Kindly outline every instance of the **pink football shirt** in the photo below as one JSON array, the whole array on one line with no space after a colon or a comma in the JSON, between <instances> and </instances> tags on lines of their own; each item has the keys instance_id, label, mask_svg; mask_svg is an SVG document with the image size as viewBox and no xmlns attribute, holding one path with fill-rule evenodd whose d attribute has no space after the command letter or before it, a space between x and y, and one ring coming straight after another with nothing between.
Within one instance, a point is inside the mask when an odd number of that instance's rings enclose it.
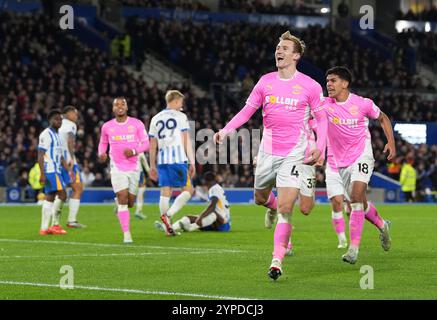
<instances>
[{"instance_id":1,"label":"pink football shirt","mask_svg":"<svg viewBox=\"0 0 437 320\"><path fill-rule=\"evenodd\" d=\"M325 98L324 108L328 119L328 139L330 142L330 149L338 168L344 168L353 164L363 153L365 146L366 139L371 139L370 133L368 129L369 119L377 119L380 114L380 109L376 106L372 100L350 93L346 101L340 103L332 98Z\"/></svg>"},{"instance_id":2,"label":"pink football shirt","mask_svg":"<svg viewBox=\"0 0 437 320\"><path fill-rule=\"evenodd\" d=\"M321 105L323 101L323 94L321 86L314 80L310 77L296 70L296 72L291 79L281 79L278 72L272 72L262 76L252 91L246 103L246 105L257 109L262 106L263 121L264 127L261 147L263 151L269 154L286 157L297 144L303 135L306 144L308 141L308 122L311 111L318 122L325 120L325 115ZM322 151L326 147L322 145L325 139L321 139L321 146L317 140L317 147Z\"/></svg>"},{"instance_id":3,"label":"pink football shirt","mask_svg":"<svg viewBox=\"0 0 437 320\"><path fill-rule=\"evenodd\" d=\"M149 140L143 123L136 118L128 117L124 123L120 123L113 119L104 123L101 129L101 135L98 150L99 155L106 153L108 144L110 147L110 152L109 154L111 161L119 170L124 172L137 170L138 166L138 154L147 151L149 147ZM125 149L136 149L136 155L128 158L124 154Z\"/></svg>"}]
</instances>

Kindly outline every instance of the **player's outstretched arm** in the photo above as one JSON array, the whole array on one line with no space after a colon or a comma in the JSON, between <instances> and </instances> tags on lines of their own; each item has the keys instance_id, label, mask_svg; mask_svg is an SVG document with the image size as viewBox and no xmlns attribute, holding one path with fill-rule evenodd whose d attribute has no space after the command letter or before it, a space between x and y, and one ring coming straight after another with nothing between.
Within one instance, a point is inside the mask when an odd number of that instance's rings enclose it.
<instances>
[{"instance_id":1,"label":"player's outstretched arm","mask_svg":"<svg viewBox=\"0 0 437 320\"><path fill-rule=\"evenodd\" d=\"M378 119L382 127L387 140L388 141L384 148L383 152L386 153L388 152L387 160L391 160L395 158L396 156L396 147L395 142L392 125L390 120L387 115L383 112L381 111L379 116Z\"/></svg>"},{"instance_id":2,"label":"player's outstretched arm","mask_svg":"<svg viewBox=\"0 0 437 320\"><path fill-rule=\"evenodd\" d=\"M234 116L231 120L224 128L214 135L214 142L220 144L222 144L226 135L230 133L232 131L237 129L247 122L257 110L258 109L248 104L246 104L240 112Z\"/></svg>"},{"instance_id":3,"label":"player's outstretched arm","mask_svg":"<svg viewBox=\"0 0 437 320\"><path fill-rule=\"evenodd\" d=\"M156 165L157 143L157 139L152 137L151 136L150 141L149 155L150 157L150 170L149 174L150 178L154 181L158 181L158 177Z\"/></svg>"}]
</instances>

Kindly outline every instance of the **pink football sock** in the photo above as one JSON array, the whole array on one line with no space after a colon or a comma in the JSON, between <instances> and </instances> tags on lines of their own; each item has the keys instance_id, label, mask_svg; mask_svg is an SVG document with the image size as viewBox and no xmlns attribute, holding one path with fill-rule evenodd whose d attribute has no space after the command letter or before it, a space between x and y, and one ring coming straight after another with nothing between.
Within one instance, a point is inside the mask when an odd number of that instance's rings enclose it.
<instances>
[{"instance_id":1,"label":"pink football sock","mask_svg":"<svg viewBox=\"0 0 437 320\"><path fill-rule=\"evenodd\" d=\"M118 214L118 216L122 231L124 232L128 232L129 231L130 217L129 211L119 211Z\"/></svg>"},{"instance_id":2,"label":"pink football sock","mask_svg":"<svg viewBox=\"0 0 437 320\"><path fill-rule=\"evenodd\" d=\"M290 239L292 228L290 223L278 223L275 230L274 237L274 247L273 258L276 258L281 260L281 262L284 258Z\"/></svg>"},{"instance_id":3,"label":"pink football sock","mask_svg":"<svg viewBox=\"0 0 437 320\"><path fill-rule=\"evenodd\" d=\"M277 199L273 192L271 192L267 201L264 205L264 206L273 210L277 210Z\"/></svg>"},{"instance_id":4,"label":"pink football sock","mask_svg":"<svg viewBox=\"0 0 437 320\"><path fill-rule=\"evenodd\" d=\"M365 215L366 220L367 220L377 227L377 228L382 229L384 226L384 221L379 215L376 208L373 203L369 202L366 204L368 204L367 211Z\"/></svg>"},{"instance_id":5,"label":"pink football sock","mask_svg":"<svg viewBox=\"0 0 437 320\"><path fill-rule=\"evenodd\" d=\"M350 225L350 245L355 247L358 248L360 244L363 227L365 214L363 210L355 210L353 208L350 217L350 222L349 227Z\"/></svg>"},{"instance_id":6,"label":"pink football sock","mask_svg":"<svg viewBox=\"0 0 437 320\"><path fill-rule=\"evenodd\" d=\"M339 218L332 218L332 224L337 235L345 232L345 221L343 217Z\"/></svg>"}]
</instances>

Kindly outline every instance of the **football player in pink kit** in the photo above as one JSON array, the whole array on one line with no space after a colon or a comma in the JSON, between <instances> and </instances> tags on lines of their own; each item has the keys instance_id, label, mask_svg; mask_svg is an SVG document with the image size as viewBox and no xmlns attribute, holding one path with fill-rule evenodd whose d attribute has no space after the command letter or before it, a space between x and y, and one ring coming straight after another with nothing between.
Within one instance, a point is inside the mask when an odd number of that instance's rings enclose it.
<instances>
[{"instance_id":1,"label":"football player in pink kit","mask_svg":"<svg viewBox=\"0 0 437 320\"><path fill-rule=\"evenodd\" d=\"M103 162L107 160L107 148L109 143L111 152L109 152L111 172L111 182L118 201L118 217L124 236L124 243L133 243L130 231L130 216L128 208L133 208L138 190L138 182L140 177L140 173L138 169L138 155L148 150L149 146L149 140L143 123L136 118L128 117L127 113L128 109L126 101L123 97L114 98L113 107L113 111L115 118L103 124L101 131L101 135L98 150L99 159Z\"/></svg>"},{"instance_id":2,"label":"football player in pink kit","mask_svg":"<svg viewBox=\"0 0 437 320\"><path fill-rule=\"evenodd\" d=\"M338 247L336 248L342 249L347 248L347 241L345 233L345 222L343 212L344 198L346 197L347 201L350 202L347 194L344 189L342 179L340 175L333 156L329 140L328 139L327 148L327 162L325 172L325 176L327 195L331 203L332 211L331 215L332 223L335 232L338 238Z\"/></svg>"},{"instance_id":3,"label":"football player in pink kit","mask_svg":"<svg viewBox=\"0 0 437 320\"><path fill-rule=\"evenodd\" d=\"M322 88L316 81L296 70L296 66L304 51L305 46L301 40L293 36L288 31L280 36L275 53L277 72L272 72L262 76L252 91L243 109L221 130L215 134L214 139L217 143L222 143L227 134L243 125L262 105L263 121L264 128L262 140L257 158L257 164L255 172L255 203L277 211L278 219L274 235L274 246L273 257L268 274L275 281L282 273L282 261L286 253L292 230L291 219L294 204L298 196L301 182L299 175L300 168L304 161L306 149L308 145L307 128L311 111L318 122L319 136L316 149L311 150L308 160L308 164L313 164L324 155L326 144L326 116L321 105L323 98ZM272 187L276 184L278 192L278 200L272 192Z\"/></svg>"},{"instance_id":4,"label":"football player in pink kit","mask_svg":"<svg viewBox=\"0 0 437 320\"><path fill-rule=\"evenodd\" d=\"M328 120L328 138L330 142L331 151L343 183L344 189L351 201L351 211L349 224L350 242L348 252L342 256L343 261L354 264L357 260L364 220L366 218L379 229L382 247L386 251L390 250L391 242L389 233L390 223L380 217L374 205L367 202L366 195L367 186L373 171L374 161L370 133L368 129L369 119L378 119L383 129L388 142L385 146L384 153L388 153L388 160L394 159L396 153L395 142L391 123L388 117L369 99L350 93L349 88L352 78L350 71L344 67L335 67L328 70L326 74L327 87L329 98L325 99L324 107Z\"/></svg>"}]
</instances>

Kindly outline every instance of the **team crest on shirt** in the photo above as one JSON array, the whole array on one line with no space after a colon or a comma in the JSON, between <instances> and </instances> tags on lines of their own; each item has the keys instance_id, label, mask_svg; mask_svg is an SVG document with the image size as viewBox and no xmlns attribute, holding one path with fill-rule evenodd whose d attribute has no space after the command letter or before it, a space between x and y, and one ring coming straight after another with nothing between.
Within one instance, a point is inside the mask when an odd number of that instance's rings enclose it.
<instances>
[{"instance_id":1,"label":"team crest on shirt","mask_svg":"<svg viewBox=\"0 0 437 320\"><path fill-rule=\"evenodd\" d=\"M292 87L292 94L296 94L297 95L301 93L302 89L303 88L299 85L295 85L293 86Z\"/></svg>"},{"instance_id":2,"label":"team crest on shirt","mask_svg":"<svg viewBox=\"0 0 437 320\"><path fill-rule=\"evenodd\" d=\"M330 113L334 113L335 110L331 105L327 107L327 108Z\"/></svg>"},{"instance_id":3,"label":"team crest on shirt","mask_svg":"<svg viewBox=\"0 0 437 320\"><path fill-rule=\"evenodd\" d=\"M350 110L348 110L351 115L358 115L358 113L359 107L355 105L353 105L348 109Z\"/></svg>"},{"instance_id":4,"label":"team crest on shirt","mask_svg":"<svg viewBox=\"0 0 437 320\"><path fill-rule=\"evenodd\" d=\"M109 131L111 133L115 132L114 131L114 128L110 128Z\"/></svg>"},{"instance_id":5,"label":"team crest on shirt","mask_svg":"<svg viewBox=\"0 0 437 320\"><path fill-rule=\"evenodd\" d=\"M135 131L135 127L131 125L129 125L128 128L128 132L134 132Z\"/></svg>"},{"instance_id":6,"label":"team crest on shirt","mask_svg":"<svg viewBox=\"0 0 437 320\"><path fill-rule=\"evenodd\" d=\"M271 84L267 84L266 87L267 89L272 90L273 86Z\"/></svg>"}]
</instances>

